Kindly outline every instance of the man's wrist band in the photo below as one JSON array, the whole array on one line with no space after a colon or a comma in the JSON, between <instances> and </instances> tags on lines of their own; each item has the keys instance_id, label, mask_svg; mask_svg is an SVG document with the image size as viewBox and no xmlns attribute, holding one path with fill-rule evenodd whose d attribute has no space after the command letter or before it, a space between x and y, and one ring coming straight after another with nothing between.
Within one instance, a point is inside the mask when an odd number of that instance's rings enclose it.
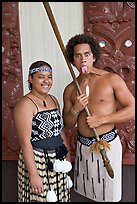
<instances>
[{"instance_id":1,"label":"man's wrist band","mask_svg":"<svg viewBox=\"0 0 137 204\"><path fill-rule=\"evenodd\" d=\"M76 112L73 107L72 105L71 111L72 115L76 117L79 115L79 112Z\"/></svg>"}]
</instances>

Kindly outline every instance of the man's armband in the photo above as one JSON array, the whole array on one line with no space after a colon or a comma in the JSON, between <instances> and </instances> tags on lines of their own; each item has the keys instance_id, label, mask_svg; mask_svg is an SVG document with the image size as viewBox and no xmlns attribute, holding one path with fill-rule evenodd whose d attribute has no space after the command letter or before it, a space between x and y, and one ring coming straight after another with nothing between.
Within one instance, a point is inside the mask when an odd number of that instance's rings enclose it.
<instances>
[{"instance_id":1,"label":"man's armband","mask_svg":"<svg viewBox=\"0 0 137 204\"><path fill-rule=\"evenodd\" d=\"M72 115L76 117L79 115L79 112L76 112L73 107L72 105L71 111Z\"/></svg>"}]
</instances>

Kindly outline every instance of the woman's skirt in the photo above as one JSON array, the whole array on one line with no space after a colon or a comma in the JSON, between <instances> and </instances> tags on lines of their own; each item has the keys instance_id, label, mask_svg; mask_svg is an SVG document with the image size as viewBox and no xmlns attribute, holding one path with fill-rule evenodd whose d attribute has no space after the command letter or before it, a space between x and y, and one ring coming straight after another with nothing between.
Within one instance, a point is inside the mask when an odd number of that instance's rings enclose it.
<instances>
[{"instance_id":1,"label":"woman's skirt","mask_svg":"<svg viewBox=\"0 0 137 204\"><path fill-rule=\"evenodd\" d=\"M18 202L48 202L47 199L47 194L50 189L52 189L55 193L57 197L57 202L70 202L70 190L67 186L67 173L61 173L48 170L47 172L47 163L49 159L52 163L54 162L56 158L56 154L55 151L49 151L48 154L48 158L46 157L45 156L44 152L36 151L38 150L33 150L34 152L35 160L39 174L43 180L44 192L40 194L36 194L32 192L30 184L28 172L25 167L24 160L22 155L22 151L20 151L18 162Z\"/></svg>"},{"instance_id":2,"label":"woman's skirt","mask_svg":"<svg viewBox=\"0 0 137 204\"><path fill-rule=\"evenodd\" d=\"M118 137L117 132L114 138L114 139L109 142L110 146L110 150L106 150L106 153L114 172L114 178L111 178L108 174L103 162L102 157L100 153L96 151L89 151L89 146L87 145L91 142L82 137L81 135L81 142L77 140L76 155L75 165L74 180L74 190L78 193L92 200L99 202L119 202L121 199L121 173L122 163L122 147L119 136ZM113 135L112 133L117 131L115 129L114 131L106 134L110 139ZM86 145L84 145L84 140Z\"/></svg>"}]
</instances>

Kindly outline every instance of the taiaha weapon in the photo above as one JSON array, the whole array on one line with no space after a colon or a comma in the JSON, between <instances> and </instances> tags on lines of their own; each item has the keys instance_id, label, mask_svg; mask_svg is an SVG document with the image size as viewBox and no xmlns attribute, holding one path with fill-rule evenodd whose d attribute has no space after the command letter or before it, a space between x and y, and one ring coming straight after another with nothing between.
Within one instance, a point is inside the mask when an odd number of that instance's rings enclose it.
<instances>
[{"instance_id":1,"label":"taiaha weapon","mask_svg":"<svg viewBox=\"0 0 137 204\"><path fill-rule=\"evenodd\" d=\"M60 47L65 59L71 74L74 82L76 86L77 90L80 95L82 94L82 92L79 85L75 75L72 67L67 57L66 51L64 45L59 31L53 15L52 11L50 7L49 2L43 2L43 4L45 8L51 24ZM111 165L106 153L106 149L110 149L110 144L109 144L104 140L100 140L100 139L95 128L92 128L96 137L97 142L96 143L91 145L90 148L92 150L98 150L100 153L102 157L104 165L105 166L108 173L111 178L114 178L114 173ZM87 106L86 105L85 110L88 116L90 116L91 115L89 111Z\"/></svg>"}]
</instances>

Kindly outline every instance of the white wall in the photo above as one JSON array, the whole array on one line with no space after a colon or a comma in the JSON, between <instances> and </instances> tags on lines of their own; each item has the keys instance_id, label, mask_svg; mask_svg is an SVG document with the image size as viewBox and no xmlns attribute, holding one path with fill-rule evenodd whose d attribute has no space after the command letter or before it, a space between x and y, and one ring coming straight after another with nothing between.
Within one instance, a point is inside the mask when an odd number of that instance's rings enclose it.
<instances>
[{"instance_id":1,"label":"white wall","mask_svg":"<svg viewBox=\"0 0 137 204\"><path fill-rule=\"evenodd\" d=\"M60 48L51 25L46 11L42 2L19 2L19 10L20 30L22 59L23 75L24 94L29 92L27 83L28 73L29 66L36 60L44 60L51 64L53 68L53 77L54 83L52 88L50 92L51 93L56 96L60 104L61 108L63 107L63 91L65 87L72 79L70 72ZM57 25L63 41L65 46L70 37L83 32L83 2L49 2ZM77 74L76 68L74 68L75 73Z\"/></svg>"}]
</instances>

